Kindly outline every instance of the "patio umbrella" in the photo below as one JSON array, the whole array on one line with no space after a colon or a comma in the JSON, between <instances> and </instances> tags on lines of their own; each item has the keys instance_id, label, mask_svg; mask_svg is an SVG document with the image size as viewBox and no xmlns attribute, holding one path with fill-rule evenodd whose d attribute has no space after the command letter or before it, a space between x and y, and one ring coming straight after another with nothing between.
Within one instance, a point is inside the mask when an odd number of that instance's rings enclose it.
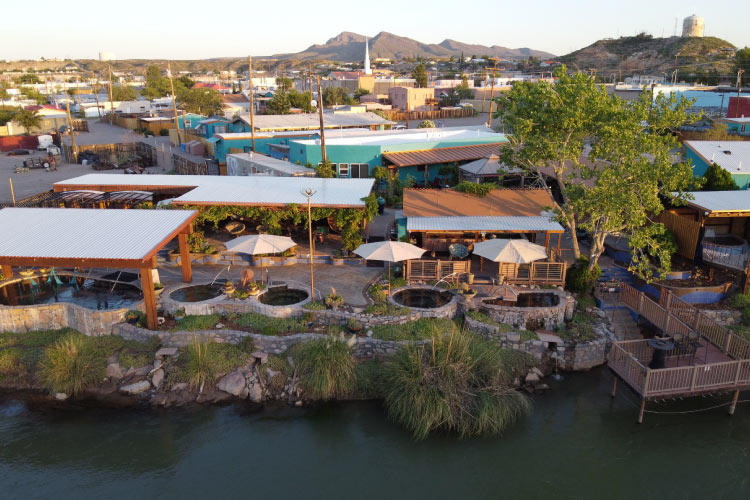
<instances>
[{"instance_id":1,"label":"patio umbrella","mask_svg":"<svg viewBox=\"0 0 750 500\"><path fill-rule=\"evenodd\" d=\"M379 260L388 262L388 269L389 295L390 293L390 266L391 262L398 262L406 260L415 259L421 257L425 250L409 243L392 241L383 241L360 245L354 252L356 254L368 260Z\"/></svg>"},{"instance_id":2,"label":"patio umbrella","mask_svg":"<svg viewBox=\"0 0 750 500\"><path fill-rule=\"evenodd\" d=\"M288 237L265 234L259 234L255 235L246 235L235 238L225 243L227 252L242 253L253 255L270 254L280 253L297 245L292 239ZM261 281L263 276L263 265L261 260Z\"/></svg>"},{"instance_id":3,"label":"patio umbrella","mask_svg":"<svg viewBox=\"0 0 750 500\"><path fill-rule=\"evenodd\" d=\"M491 239L481 242L475 243L473 253L478 256L483 257L495 262L518 263L530 263L534 261L544 259L548 257L546 247L532 243L524 239Z\"/></svg>"}]
</instances>

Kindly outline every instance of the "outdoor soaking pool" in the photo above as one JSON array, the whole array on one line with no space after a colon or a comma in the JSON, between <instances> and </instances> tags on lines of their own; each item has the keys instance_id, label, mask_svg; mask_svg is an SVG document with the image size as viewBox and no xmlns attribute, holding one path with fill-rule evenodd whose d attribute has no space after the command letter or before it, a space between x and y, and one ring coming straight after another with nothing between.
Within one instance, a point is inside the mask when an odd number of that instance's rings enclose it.
<instances>
[{"instance_id":1,"label":"outdoor soaking pool","mask_svg":"<svg viewBox=\"0 0 750 500\"><path fill-rule=\"evenodd\" d=\"M516 326L524 326L529 329L552 329L564 323L565 319L571 319L576 302L564 292L560 290L553 290L537 291L515 288L516 301L506 300L512 293L508 293L503 297L493 297L481 300L481 310L498 322Z\"/></svg>"},{"instance_id":2,"label":"outdoor soaking pool","mask_svg":"<svg viewBox=\"0 0 750 500\"><path fill-rule=\"evenodd\" d=\"M502 298L497 298L485 299L482 303L492 305L518 307L550 307L559 305L560 301L560 297L558 294L549 292L524 292L518 294L517 300L515 302L503 300Z\"/></svg>"},{"instance_id":3,"label":"outdoor soaking pool","mask_svg":"<svg viewBox=\"0 0 750 500\"><path fill-rule=\"evenodd\" d=\"M224 283L217 283L211 284L193 285L180 288L170 293L169 297L173 300L180 302L189 302L189 303L206 301L217 297L221 295L224 289Z\"/></svg>"},{"instance_id":4,"label":"outdoor soaking pool","mask_svg":"<svg viewBox=\"0 0 750 500\"><path fill-rule=\"evenodd\" d=\"M421 288L406 288L395 293L392 296L393 301L400 305L412 308L421 308L425 309L442 307L450 302L453 296L450 292L429 288Z\"/></svg>"},{"instance_id":5,"label":"outdoor soaking pool","mask_svg":"<svg viewBox=\"0 0 750 500\"><path fill-rule=\"evenodd\" d=\"M139 288L129 284L91 279L77 279L71 276L61 275L54 276L37 276L11 281L0 287L0 304L8 306L24 306L63 303L72 303L93 310L111 310L131 307L142 299L142 294Z\"/></svg>"},{"instance_id":6,"label":"outdoor soaking pool","mask_svg":"<svg viewBox=\"0 0 750 500\"><path fill-rule=\"evenodd\" d=\"M310 297L307 291L301 289L293 288L284 285L271 287L257 298L261 303L274 306L285 306L299 303Z\"/></svg>"}]
</instances>

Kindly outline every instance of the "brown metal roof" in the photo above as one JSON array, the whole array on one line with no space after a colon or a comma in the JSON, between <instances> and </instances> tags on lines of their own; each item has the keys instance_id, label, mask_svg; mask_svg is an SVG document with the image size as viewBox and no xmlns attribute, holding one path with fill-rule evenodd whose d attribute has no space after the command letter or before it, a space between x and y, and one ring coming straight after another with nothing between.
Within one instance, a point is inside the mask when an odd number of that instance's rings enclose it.
<instances>
[{"instance_id":1,"label":"brown metal roof","mask_svg":"<svg viewBox=\"0 0 750 500\"><path fill-rule=\"evenodd\" d=\"M450 189L405 189L403 199L403 212L405 217L473 216L538 216L546 209L552 208L553 202L548 193L542 189L496 189L483 197L463 193Z\"/></svg>"},{"instance_id":2,"label":"brown metal roof","mask_svg":"<svg viewBox=\"0 0 750 500\"><path fill-rule=\"evenodd\" d=\"M492 143L488 144L483 144L430 149L413 151L391 152L382 153L382 156L387 162L398 167L402 167L418 165L427 165L460 161L469 161L487 157L491 154L499 152L500 143Z\"/></svg>"}]
</instances>

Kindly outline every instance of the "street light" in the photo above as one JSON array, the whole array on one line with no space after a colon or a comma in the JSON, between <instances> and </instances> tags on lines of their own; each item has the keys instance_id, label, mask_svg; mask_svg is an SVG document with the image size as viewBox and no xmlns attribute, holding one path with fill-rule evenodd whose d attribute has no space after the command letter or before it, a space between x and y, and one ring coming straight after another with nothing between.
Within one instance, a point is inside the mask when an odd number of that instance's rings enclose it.
<instances>
[{"instance_id":1,"label":"street light","mask_svg":"<svg viewBox=\"0 0 750 500\"><path fill-rule=\"evenodd\" d=\"M316 189L308 188L301 190L301 194L307 198L308 225L309 239L309 247L310 275L311 299L315 301L314 274L314 269L313 258L314 254L313 247L312 226L311 209L311 197L316 194Z\"/></svg>"}]
</instances>

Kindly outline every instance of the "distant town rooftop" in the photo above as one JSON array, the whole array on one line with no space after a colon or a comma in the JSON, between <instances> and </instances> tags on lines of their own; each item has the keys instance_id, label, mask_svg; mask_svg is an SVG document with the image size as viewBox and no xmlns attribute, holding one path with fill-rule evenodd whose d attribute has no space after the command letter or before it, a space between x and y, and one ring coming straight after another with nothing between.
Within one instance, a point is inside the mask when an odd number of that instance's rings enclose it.
<instances>
[{"instance_id":1,"label":"distant town rooftop","mask_svg":"<svg viewBox=\"0 0 750 500\"><path fill-rule=\"evenodd\" d=\"M750 142L746 141L685 141L685 146L693 151L708 164L716 163L731 174L740 173L750 173Z\"/></svg>"},{"instance_id":2,"label":"distant town rooftop","mask_svg":"<svg viewBox=\"0 0 750 500\"><path fill-rule=\"evenodd\" d=\"M326 136L326 145L378 145L383 146L416 143L450 141L483 138L496 139L498 143L507 140L503 134L496 133L486 126L470 126L468 127L453 127L422 129L394 130L344 134L337 137ZM302 140L297 142L304 144L316 144L315 140Z\"/></svg>"},{"instance_id":3,"label":"distant town rooftop","mask_svg":"<svg viewBox=\"0 0 750 500\"><path fill-rule=\"evenodd\" d=\"M135 190L154 192L162 192L173 190L183 193L171 202L177 205L226 205L275 207L306 203L306 198L300 193L304 189L314 189L316 193L311 200L311 205L315 207L364 208L365 204L363 199L369 195L375 179L355 179L253 176L159 175L89 174L55 183L53 187L55 191L82 190L112 191Z\"/></svg>"}]
</instances>

